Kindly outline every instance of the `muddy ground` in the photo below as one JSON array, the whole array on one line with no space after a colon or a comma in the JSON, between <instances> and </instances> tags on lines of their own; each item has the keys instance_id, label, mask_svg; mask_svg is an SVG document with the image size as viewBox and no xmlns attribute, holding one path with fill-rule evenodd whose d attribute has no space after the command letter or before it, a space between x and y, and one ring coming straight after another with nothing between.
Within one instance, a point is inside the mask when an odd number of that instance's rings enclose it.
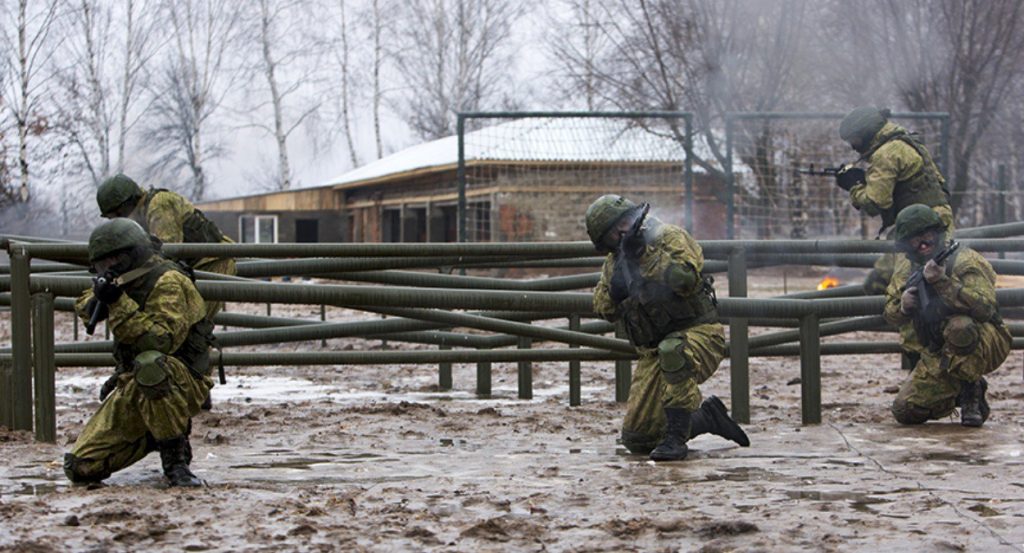
<instances>
[{"instance_id":1,"label":"muddy ground","mask_svg":"<svg viewBox=\"0 0 1024 553\"><path fill-rule=\"evenodd\" d=\"M70 487L63 477L60 459L97 405L96 394L109 369L62 369L57 376L58 444L36 444L27 433L0 432L0 551L802 551L1024 551L1024 401L1022 352L1016 351L990 380L991 420L981 429L965 429L954 419L911 428L894 425L887 408L903 376L897 355L823 358L823 425L801 426L797 358L751 359L752 423L746 427L753 445L744 449L710 435L694 439L689 460L658 465L628 453L616 442L624 406L614 402L613 363L584 363L582 407L569 408L566 363L534 364L535 400L516 400L516 366L494 364L494 399L475 398L475 365L454 366L455 392L437 393L435 367L276 367L229 369L228 384L213 389L214 409L195 418L193 470L208 484L199 490L166 489L156 453L110 478L103 488ZM703 388L729 402L728 362ZM332 340L328 348L380 348L380 342ZM771 295L780 282L773 278L751 286L751 295ZM6 313L0 313L0 343L10 342ZM282 346L282 350L319 350L320 342ZM297 307L290 312L315 319L320 310ZM789 276L790 292L811 282ZM57 315L62 333L71 335L67 316ZM357 316L338 310L331 319ZM892 338L864 333L858 339Z\"/></svg>"}]
</instances>

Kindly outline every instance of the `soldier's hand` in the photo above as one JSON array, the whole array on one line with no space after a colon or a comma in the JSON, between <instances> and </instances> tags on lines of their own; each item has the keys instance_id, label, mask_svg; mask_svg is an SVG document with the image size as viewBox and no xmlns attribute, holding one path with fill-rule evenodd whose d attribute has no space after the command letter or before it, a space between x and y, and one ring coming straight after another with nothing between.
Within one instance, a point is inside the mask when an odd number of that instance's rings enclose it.
<instances>
[{"instance_id":1,"label":"soldier's hand","mask_svg":"<svg viewBox=\"0 0 1024 553\"><path fill-rule=\"evenodd\" d=\"M114 281L115 279L109 276L93 278L93 294L99 301L109 305L117 301L124 292Z\"/></svg>"},{"instance_id":2,"label":"soldier's hand","mask_svg":"<svg viewBox=\"0 0 1024 553\"><path fill-rule=\"evenodd\" d=\"M905 315L911 315L918 309L919 301L917 292L918 292L917 286L911 286L906 289L901 296L901 302L900 311Z\"/></svg>"},{"instance_id":3,"label":"soldier's hand","mask_svg":"<svg viewBox=\"0 0 1024 553\"><path fill-rule=\"evenodd\" d=\"M116 388L118 383L118 375L114 374L109 377L101 386L100 391L99 398L101 402L105 400Z\"/></svg>"},{"instance_id":4,"label":"soldier's hand","mask_svg":"<svg viewBox=\"0 0 1024 553\"><path fill-rule=\"evenodd\" d=\"M930 283L934 283L940 279L941 279L945 272L945 266L937 263L932 259L927 262L924 267L922 273L926 281Z\"/></svg>"}]
</instances>

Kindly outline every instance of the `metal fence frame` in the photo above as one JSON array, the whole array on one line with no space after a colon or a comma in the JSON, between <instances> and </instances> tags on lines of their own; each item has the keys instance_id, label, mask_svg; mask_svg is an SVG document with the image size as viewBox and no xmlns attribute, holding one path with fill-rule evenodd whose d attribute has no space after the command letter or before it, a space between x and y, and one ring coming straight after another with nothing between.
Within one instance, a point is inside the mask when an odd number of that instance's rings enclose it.
<instances>
[{"instance_id":1,"label":"metal fence frame","mask_svg":"<svg viewBox=\"0 0 1024 553\"><path fill-rule=\"evenodd\" d=\"M466 121L474 119L510 119L543 118L637 119L682 119L684 123L684 139L683 150L684 154L683 181L685 199L684 218L687 230L692 231L693 209L693 182L692 159L693 113L689 112L655 111L631 112L592 112L526 111L521 112L497 111L493 112L457 112L457 127L458 147L457 176L458 204L457 208L458 226L458 242L467 242L466 162L465 157L465 137Z\"/></svg>"}]
</instances>

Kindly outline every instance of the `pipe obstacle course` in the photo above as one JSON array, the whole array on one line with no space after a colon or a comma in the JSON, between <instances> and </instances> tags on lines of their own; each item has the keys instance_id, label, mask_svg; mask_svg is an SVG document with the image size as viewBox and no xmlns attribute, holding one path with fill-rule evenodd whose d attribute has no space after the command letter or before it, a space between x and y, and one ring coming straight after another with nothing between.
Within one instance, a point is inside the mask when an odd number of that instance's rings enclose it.
<instances>
[{"instance_id":1,"label":"pipe obstacle course","mask_svg":"<svg viewBox=\"0 0 1024 553\"><path fill-rule=\"evenodd\" d=\"M452 389L451 363L477 363L476 393L485 397L491 394L491 363L518 363L518 397L532 398L532 362L569 362L569 405L580 405L580 362L615 361L615 400L626 401L635 351L614 324L595 319L589 291L597 282L602 261L588 241L524 243L165 244L167 255L191 257L238 257L238 277L200 273L196 285L205 299L220 302L321 305L321 321L221 312L214 323L244 329L217 333L218 349L211 352L211 363L237 366L438 364L438 389ZM842 342L821 344L821 337L860 331L888 331L880 315L884 301L881 296L864 296L859 284L759 300L746 297L749 268L794 264L869 268L878 254L891 250L891 242L872 240L710 240L700 242L706 259L705 273L727 273L728 297L719 299L719 319L728 325L732 414L738 422L750 422L749 356L799 356L802 420L806 424L821 423L821 355L900 353L898 342ZM111 341L54 343L54 311L73 311L73 299L92 284L84 265L87 255L86 244L20 236L1 236L0 247L8 251L10 266L0 268L0 306L10 305L11 347L0 351L0 425L17 430L35 430L36 440L52 442L56 439L54 386L56 367L113 365ZM437 345L438 350L314 352L230 352L224 348L352 337ZM1023 252L1024 241L1005 238L1024 234L1024 222L958 230L960 243L983 252ZM532 268L569 267L592 272L530 280L447 274L458 269ZM371 320L326 322L324 306L351 308L375 314ZM1024 306L1024 289L1000 289L996 295L1002 309ZM999 274L1024 275L1023 261L992 259L993 266ZM300 276L358 284L264 282L256 279ZM1024 325L1011 323L1015 349L1024 349ZM750 338L749 326L791 327ZM533 341L558 342L565 347L533 349ZM566 319L559 327L534 325L534 321ZM456 332L451 329L472 329L490 334Z\"/></svg>"}]
</instances>

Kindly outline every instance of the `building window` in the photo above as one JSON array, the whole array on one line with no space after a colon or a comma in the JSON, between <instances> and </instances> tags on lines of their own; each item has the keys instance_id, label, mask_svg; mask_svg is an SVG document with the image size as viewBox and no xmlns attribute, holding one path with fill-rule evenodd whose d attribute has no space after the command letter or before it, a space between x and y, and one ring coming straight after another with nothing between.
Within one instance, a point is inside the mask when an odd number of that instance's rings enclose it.
<instances>
[{"instance_id":1,"label":"building window","mask_svg":"<svg viewBox=\"0 0 1024 553\"><path fill-rule=\"evenodd\" d=\"M239 220L240 238L242 243L277 243L278 239L278 217L275 215L242 215Z\"/></svg>"}]
</instances>

